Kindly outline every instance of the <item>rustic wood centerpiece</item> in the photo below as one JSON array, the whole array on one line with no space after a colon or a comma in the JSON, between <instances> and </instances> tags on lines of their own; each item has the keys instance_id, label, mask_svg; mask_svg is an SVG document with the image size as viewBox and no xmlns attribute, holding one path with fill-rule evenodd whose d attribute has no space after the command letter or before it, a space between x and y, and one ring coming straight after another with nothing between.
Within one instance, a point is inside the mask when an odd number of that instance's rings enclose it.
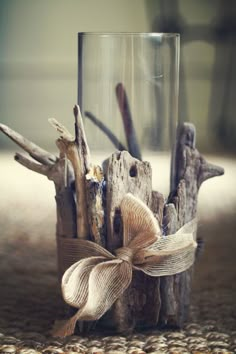
<instances>
[{"instance_id":1,"label":"rustic wood centerpiece","mask_svg":"<svg viewBox=\"0 0 236 354\"><path fill-rule=\"evenodd\" d=\"M171 186L169 196L166 201L161 192L152 190L152 169L150 163L142 161L132 156L133 143L130 144L130 151L116 151L104 162L103 166L96 166L92 165L83 123L79 107L75 105L74 109L75 125L75 136L71 135L66 128L54 119L50 119L50 123L58 131L60 136L56 143L59 150L59 157L44 150L18 133L3 124L0 125L0 130L27 152L29 156L16 153L15 160L27 168L48 177L55 184L57 217L56 234L58 253L58 270L60 279L66 270L85 256L83 242L88 240L98 245L100 252L106 254L105 249L112 254L123 247L123 237L131 221L122 212L131 215L132 211L122 202L126 198L137 198L145 210L144 214L138 215L138 221L132 221L133 228L137 223L144 224L148 214L152 223L159 225L161 236L167 238L174 234L185 225L196 219L198 191L202 183L209 178L223 174L223 169L207 162L198 151L195 146L195 129L192 124L186 123L179 125L176 135L177 139L172 157ZM115 302L111 300L112 305L101 317L88 321L78 321L77 329L81 331L97 328L108 328L119 332L130 331L136 328L161 327L181 327L187 316L191 289L192 267L178 273L164 276L151 276L139 270L134 267L131 281ZM71 334L75 328L66 326L66 330L57 333L64 335ZM88 247L91 256L98 255L89 243L85 243ZM122 262L128 260L122 255ZM110 292L103 298L108 299ZM149 237L148 233L142 238ZM117 278L118 285L121 279Z\"/></svg>"}]
</instances>

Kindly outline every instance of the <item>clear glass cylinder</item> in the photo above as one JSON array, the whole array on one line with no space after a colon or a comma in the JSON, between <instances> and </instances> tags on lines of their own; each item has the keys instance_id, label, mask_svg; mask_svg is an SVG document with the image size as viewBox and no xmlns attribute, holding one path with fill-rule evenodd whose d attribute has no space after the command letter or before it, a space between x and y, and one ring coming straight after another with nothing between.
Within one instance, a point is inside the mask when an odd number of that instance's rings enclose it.
<instances>
[{"instance_id":1,"label":"clear glass cylinder","mask_svg":"<svg viewBox=\"0 0 236 354\"><path fill-rule=\"evenodd\" d=\"M174 143L178 114L179 62L179 45L180 39L178 34L156 33L79 33L78 38L78 103L85 121L85 127L88 140L94 162L99 163L108 157L117 149L127 149L133 156L151 163L153 172L153 188L167 196L169 189L171 151Z\"/></svg>"}]
</instances>

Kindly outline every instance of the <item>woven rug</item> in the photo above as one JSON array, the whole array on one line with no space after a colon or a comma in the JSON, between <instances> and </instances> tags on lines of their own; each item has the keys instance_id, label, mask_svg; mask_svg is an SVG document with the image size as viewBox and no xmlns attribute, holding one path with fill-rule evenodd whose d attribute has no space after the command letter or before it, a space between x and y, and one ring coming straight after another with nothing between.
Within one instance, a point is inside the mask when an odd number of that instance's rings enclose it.
<instances>
[{"instance_id":1,"label":"woven rug","mask_svg":"<svg viewBox=\"0 0 236 354\"><path fill-rule=\"evenodd\" d=\"M149 331L118 335L109 335L105 333L94 333L83 336L73 336L63 339L52 338L50 332L54 320L64 318L65 308L60 293L60 288L57 280L55 238L55 211L53 197L53 186L42 188L41 179L32 181L20 182L18 191L11 192L11 183L9 178L7 188L1 189L0 219L0 353L74 353L144 353L236 353L236 318L235 239L236 221L233 213L226 213L220 217L199 223L198 236L205 239L205 249L196 261L189 320L182 330L163 330L153 329ZM26 198L26 190L33 194ZM35 188L35 183L40 183L40 188ZM49 182L45 181L47 187Z\"/></svg>"}]
</instances>

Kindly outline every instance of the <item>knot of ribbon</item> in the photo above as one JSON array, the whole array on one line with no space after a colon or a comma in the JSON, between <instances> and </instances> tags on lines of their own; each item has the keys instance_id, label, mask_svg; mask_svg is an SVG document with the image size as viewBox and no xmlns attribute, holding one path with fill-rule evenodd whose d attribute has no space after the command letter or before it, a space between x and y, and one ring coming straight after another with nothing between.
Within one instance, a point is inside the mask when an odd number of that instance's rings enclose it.
<instances>
[{"instance_id":1,"label":"knot of ribbon","mask_svg":"<svg viewBox=\"0 0 236 354\"><path fill-rule=\"evenodd\" d=\"M114 253L118 259L125 261L131 264L132 264L133 257L134 253L134 250L128 247L123 247L116 249L114 252Z\"/></svg>"},{"instance_id":2,"label":"knot of ribbon","mask_svg":"<svg viewBox=\"0 0 236 354\"><path fill-rule=\"evenodd\" d=\"M101 246L93 242L81 239L77 239L78 253L78 261L73 264L66 270L62 278L62 292L64 300L70 305L79 309L75 315L71 318L57 331L54 334L58 336L64 336L71 335L74 331L77 320L98 320L113 304L123 293L127 289L131 282L133 269L139 270L151 276L157 277L176 274L185 271L194 263L196 244L195 239L196 223L195 219L187 223L182 227L173 235L163 236L158 222L149 208L139 199L130 194L126 194L122 200L120 205L123 223L123 247L116 249L113 254Z\"/></svg>"}]
</instances>

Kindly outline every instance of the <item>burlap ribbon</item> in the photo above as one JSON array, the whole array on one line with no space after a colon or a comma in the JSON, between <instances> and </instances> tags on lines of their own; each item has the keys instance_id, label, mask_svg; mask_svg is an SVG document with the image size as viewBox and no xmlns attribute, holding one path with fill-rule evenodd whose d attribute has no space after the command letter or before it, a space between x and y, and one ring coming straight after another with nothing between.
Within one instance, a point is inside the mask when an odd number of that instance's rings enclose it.
<instances>
[{"instance_id":1,"label":"burlap ribbon","mask_svg":"<svg viewBox=\"0 0 236 354\"><path fill-rule=\"evenodd\" d=\"M196 230L196 219L186 224L173 235L163 236L162 235L158 222L149 208L140 200L128 193L123 199L120 206L122 215L123 225L123 247L115 250L113 254L97 244L93 242L77 239L77 256L79 260L67 269L62 278L62 292L64 300L70 305L79 309L75 315L67 321L63 327L58 330L55 334L59 336L66 336L72 334L77 320L83 320L90 321L99 319L123 293L128 287L131 282L133 269L139 270L151 276L157 277L176 274L186 270L194 263L196 243L194 234ZM63 240L59 246L63 247Z\"/></svg>"}]
</instances>

